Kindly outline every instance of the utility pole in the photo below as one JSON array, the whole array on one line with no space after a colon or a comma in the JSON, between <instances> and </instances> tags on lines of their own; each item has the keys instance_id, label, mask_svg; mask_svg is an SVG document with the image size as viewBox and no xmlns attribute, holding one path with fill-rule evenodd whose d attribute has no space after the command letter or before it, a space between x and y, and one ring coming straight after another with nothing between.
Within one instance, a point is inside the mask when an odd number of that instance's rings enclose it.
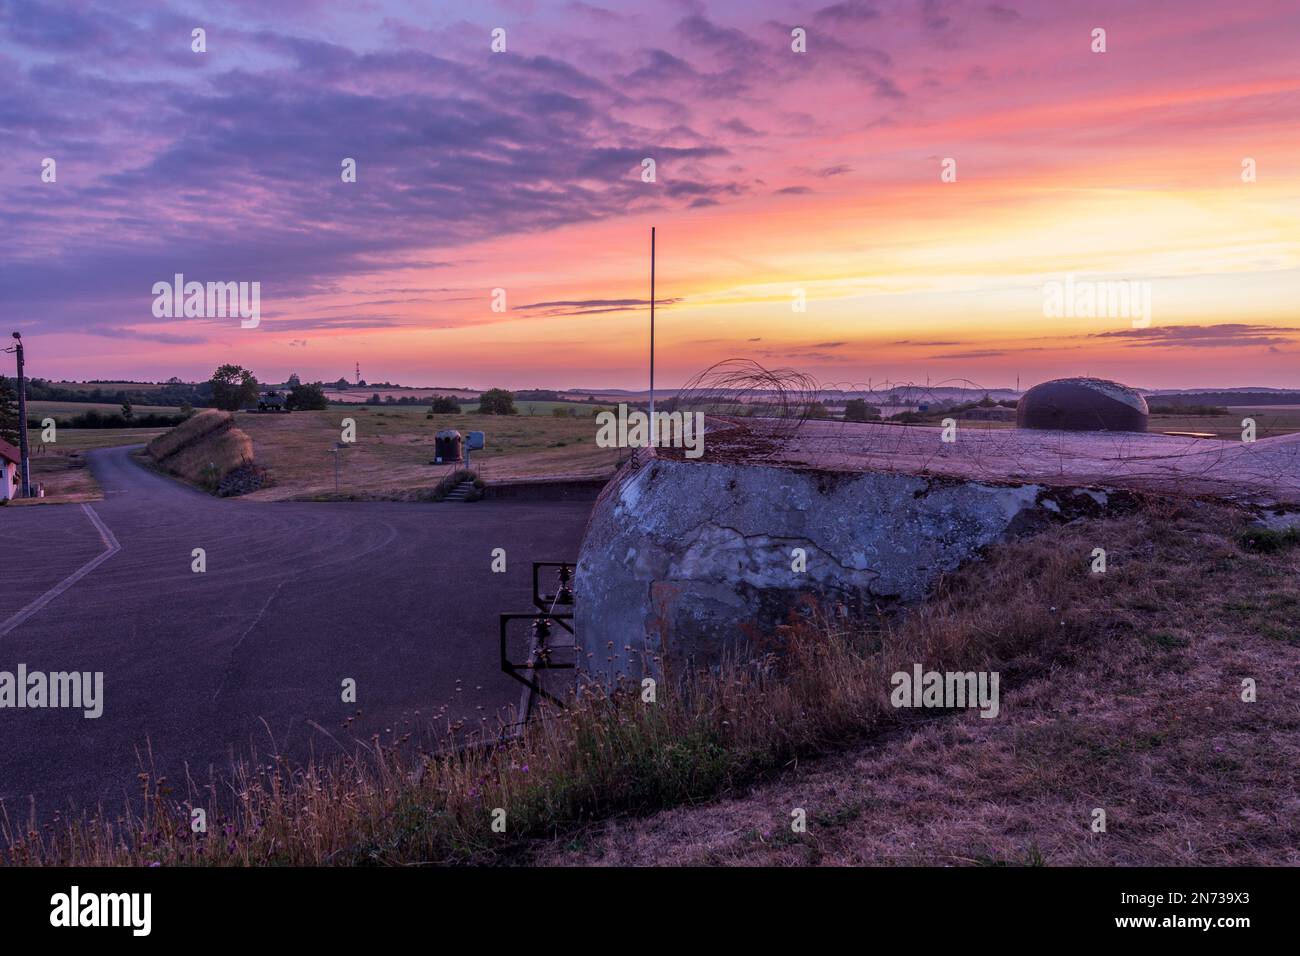
<instances>
[{"instance_id":1,"label":"utility pole","mask_svg":"<svg viewBox=\"0 0 1300 956\"><path fill-rule=\"evenodd\" d=\"M649 373L649 421L651 436L655 434L654 403L654 326L655 304L655 227L652 226L651 233L650 303L650 350Z\"/></svg>"},{"instance_id":2,"label":"utility pole","mask_svg":"<svg viewBox=\"0 0 1300 956\"><path fill-rule=\"evenodd\" d=\"M16 340L15 345L3 351L16 353L18 390L21 486L21 496L26 498L31 496L29 450L25 386L24 351L20 332L14 331L11 336Z\"/></svg>"}]
</instances>

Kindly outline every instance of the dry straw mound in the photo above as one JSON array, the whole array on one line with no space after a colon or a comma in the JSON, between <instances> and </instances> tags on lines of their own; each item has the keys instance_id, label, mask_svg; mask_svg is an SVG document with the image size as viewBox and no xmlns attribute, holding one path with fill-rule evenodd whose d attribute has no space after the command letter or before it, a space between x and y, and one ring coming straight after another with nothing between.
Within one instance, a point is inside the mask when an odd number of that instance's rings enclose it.
<instances>
[{"instance_id":1,"label":"dry straw mound","mask_svg":"<svg viewBox=\"0 0 1300 956\"><path fill-rule=\"evenodd\" d=\"M209 409L195 415L183 423L155 438L148 446L148 453L161 468L190 482L214 490L223 478L236 469L254 462L253 443L246 433L234 426L233 417L229 412Z\"/></svg>"}]
</instances>

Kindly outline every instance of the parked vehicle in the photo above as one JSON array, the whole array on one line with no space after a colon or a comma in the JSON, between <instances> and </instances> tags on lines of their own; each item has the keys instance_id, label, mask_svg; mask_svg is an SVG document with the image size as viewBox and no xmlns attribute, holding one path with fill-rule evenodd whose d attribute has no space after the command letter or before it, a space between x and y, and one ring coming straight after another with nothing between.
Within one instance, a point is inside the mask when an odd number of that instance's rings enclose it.
<instances>
[{"instance_id":1,"label":"parked vehicle","mask_svg":"<svg viewBox=\"0 0 1300 956\"><path fill-rule=\"evenodd\" d=\"M257 407L257 412L289 412L286 393L276 390L271 390L259 395Z\"/></svg>"}]
</instances>

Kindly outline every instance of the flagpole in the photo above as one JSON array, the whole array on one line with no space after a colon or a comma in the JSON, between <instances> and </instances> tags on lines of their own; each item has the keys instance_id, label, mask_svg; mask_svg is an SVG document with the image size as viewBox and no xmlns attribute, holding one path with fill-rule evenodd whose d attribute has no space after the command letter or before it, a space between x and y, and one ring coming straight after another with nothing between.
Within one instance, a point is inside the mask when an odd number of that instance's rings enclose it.
<instances>
[{"instance_id":1,"label":"flagpole","mask_svg":"<svg viewBox=\"0 0 1300 956\"><path fill-rule=\"evenodd\" d=\"M652 226L651 233L650 303L650 348L649 371L649 423L652 434L655 427L654 412L654 331L655 301L655 227Z\"/></svg>"}]
</instances>

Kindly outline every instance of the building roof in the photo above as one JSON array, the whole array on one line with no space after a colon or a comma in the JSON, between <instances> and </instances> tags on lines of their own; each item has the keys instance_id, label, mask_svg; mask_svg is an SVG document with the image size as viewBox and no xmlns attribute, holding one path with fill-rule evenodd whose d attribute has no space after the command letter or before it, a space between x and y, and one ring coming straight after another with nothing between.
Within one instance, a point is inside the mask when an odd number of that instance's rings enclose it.
<instances>
[{"instance_id":1,"label":"building roof","mask_svg":"<svg viewBox=\"0 0 1300 956\"><path fill-rule=\"evenodd\" d=\"M20 453L19 449L10 444L4 440L0 440L0 459L5 459L17 465L21 466Z\"/></svg>"}]
</instances>

